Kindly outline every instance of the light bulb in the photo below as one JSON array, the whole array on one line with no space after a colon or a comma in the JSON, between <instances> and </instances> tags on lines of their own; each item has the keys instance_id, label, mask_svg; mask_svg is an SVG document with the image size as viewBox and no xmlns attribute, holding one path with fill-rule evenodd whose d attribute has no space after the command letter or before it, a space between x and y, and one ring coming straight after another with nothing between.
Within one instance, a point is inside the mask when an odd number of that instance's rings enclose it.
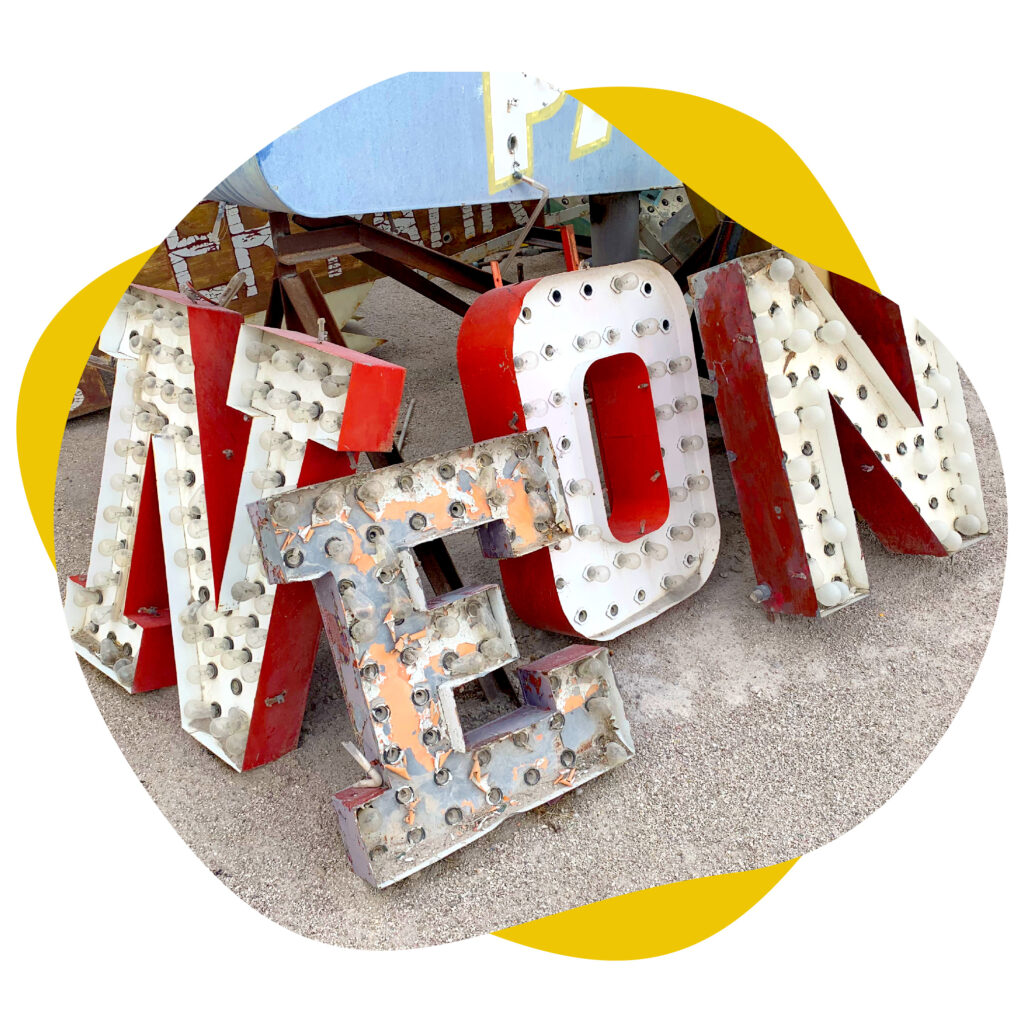
<instances>
[{"instance_id":1,"label":"light bulb","mask_svg":"<svg viewBox=\"0 0 1024 1024\"><path fill-rule=\"evenodd\" d=\"M835 544L842 543L847 538L847 527L838 519L831 515L825 515L821 521L822 535L826 541Z\"/></svg>"},{"instance_id":2,"label":"light bulb","mask_svg":"<svg viewBox=\"0 0 1024 1024\"><path fill-rule=\"evenodd\" d=\"M794 312L794 325L795 329L809 332L813 335L819 325L819 318L806 304L800 302L796 304Z\"/></svg>"},{"instance_id":3,"label":"light bulb","mask_svg":"<svg viewBox=\"0 0 1024 1024\"><path fill-rule=\"evenodd\" d=\"M809 459L803 456L799 456L789 460L786 464L786 471L789 478L793 483L797 482L808 481L812 474L812 465Z\"/></svg>"},{"instance_id":4,"label":"light bulb","mask_svg":"<svg viewBox=\"0 0 1024 1024\"><path fill-rule=\"evenodd\" d=\"M665 363L661 361L657 361L647 365L649 376L656 379L664 376L667 372L667 367Z\"/></svg>"},{"instance_id":5,"label":"light bulb","mask_svg":"<svg viewBox=\"0 0 1024 1024\"><path fill-rule=\"evenodd\" d=\"M120 520L129 518L132 514L132 508L125 506L107 506L103 512L103 517L106 522L111 523L115 523Z\"/></svg>"},{"instance_id":6,"label":"light bulb","mask_svg":"<svg viewBox=\"0 0 1024 1024\"><path fill-rule=\"evenodd\" d=\"M916 472L920 475L927 475L935 471L938 467L938 460L931 452L927 451L923 448L916 448L913 458L913 465Z\"/></svg>"},{"instance_id":7,"label":"light bulb","mask_svg":"<svg viewBox=\"0 0 1024 1024\"><path fill-rule=\"evenodd\" d=\"M200 643L213 637L214 633L213 627L208 624L186 623L181 630L183 640L188 643Z\"/></svg>"},{"instance_id":8,"label":"light bulb","mask_svg":"<svg viewBox=\"0 0 1024 1024\"><path fill-rule=\"evenodd\" d=\"M574 496L588 496L592 495L594 490L593 485L589 480L582 479L580 480L571 480L566 489L568 493Z\"/></svg>"},{"instance_id":9,"label":"light bulb","mask_svg":"<svg viewBox=\"0 0 1024 1024\"><path fill-rule=\"evenodd\" d=\"M118 473L111 476L110 481L110 485L115 491L122 492L130 485L138 482L138 476L133 474Z\"/></svg>"},{"instance_id":10,"label":"light bulb","mask_svg":"<svg viewBox=\"0 0 1024 1024\"><path fill-rule=\"evenodd\" d=\"M842 580L835 580L831 582L836 588L839 594L839 599L838 603L843 603L848 600L851 595L850 587Z\"/></svg>"},{"instance_id":11,"label":"light bulb","mask_svg":"<svg viewBox=\"0 0 1024 1024\"><path fill-rule=\"evenodd\" d=\"M325 396L332 399L343 399L347 391L352 371L350 366L346 364L337 368L333 373L322 378L320 382L321 388Z\"/></svg>"},{"instance_id":12,"label":"light bulb","mask_svg":"<svg viewBox=\"0 0 1024 1024\"><path fill-rule=\"evenodd\" d=\"M296 370L301 358L298 354L279 349L272 354L270 359L271 365L276 369L282 372L292 372Z\"/></svg>"},{"instance_id":13,"label":"light bulb","mask_svg":"<svg viewBox=\"0 0 1024 1024\"><path fill-rule=\"evenodd\" d=\"M200 605L200 613L207 621L214 621L224 617L228 613L219 609L215 601L211 599Z\"/></svg>"},{"instance_id":14,"label":"light bulb","mask_svg":"<svg viewBox=\"0 0 1024 1024\"><path fill-rule=\"evenodd\" d=\"M824 584L825 581L824 574L820 566L813 557L808 556L808 565L812 586L816 589Z\"/></svg>"},{"instance_id":15,"label":"light bulb","mask_svg":"<svg viewBox=\"0 0 1024 1024\"><path fill-rule=\"evenodd\" d=\"M204 654L208 657L213 658L233 648L233 642L227 637L209 637L201 641L201 648Z\"/></svg>"},{"instance_id":16,"label":"light bulb","mask_svg":"<svg viewBox=\"0 0 1024 1024\"><path fill-rule=\"evenodd\" d=\"M633 570L639 568L642 564L642 559L640 555L634 552L620 552L615 555L613 562L617 568Z\"/></svg>"},{"instance_id":17,"label":"light bulb","mask_svg":"<svg viewBox=\"0 0 1024 1024\"><path fill-rule=\"evenodd\" d=\"M591 541L598 541L601 537L601 532L600 528L592 524L581 524L577 529L577 534L582 540Z\"/></svg>"},{"instance_id":18,"label":"light bulb","mask_svg":"<svg viewBox=\"0 0 1024 1024\"><path fill-rule=\"evenodd\" d=\"M196 479L193 471L188 469L183 470L174 468L167 471L164 477L166 483L171 486L190 487L194 485Z\"/></svg>"},{"instance_id":19,"label":"light bulb","mask_svg":"<svg viewBox=\"0 0 1024 1024\"><path fill-rule=\"evenodd\" d=\"M309 381L318 380L327 376L330 374L330 368L326 363L308 356L301 359L298 364L296 372L300 378Z\"/></svg>"},{"instance_id":20,"label":"light bulb","mask_svg":"<svg viewBox=\"0 0 1024 1024\"><path fill-rule=\"evenodd\" d=\"M113 668L119 682L123 685L127 686L131 684L134 678L135 663L133 659L129 658L122 658L114 662Z\"/></svg>"},{"instance_id":21,"label":"light bulb","mask_svg":"<svg viewBox=\"0 0 1024 1024\"><path fill-rule=\"evenodd\" d=\"M210 702L193 699L185 702L182 711L185 719L191 721L213 718L215 711L214 705Z\"/></svg>"},{"instance_id":22,"label":"light bulb","mask_svg":"<svg viewBox=\"0 0 1024 1024\"><path fill-rule=\"evenodd\" d=\"M683 486L675 486L668 489L671 501L684 501L689 497L689 492L687 488Z\"/></svg>"},{"instance_id":23,"label":"light bulb","mask_svg":"<svg viewBox=\"0 0 1024 1024\"><path fill-rule=\"evenodd\" d=\"M700 404L700 400L694 395L684 395L675 399L673 403L676 412L681 413L692 411L696 409Z\"/></svg>"},{"instance_id":24,"label":"light bulb","mask_svg":"<svg viewBox=\"0 0 1024 1024\"><path fill-rule=\"evenodd\" d=\"M912 370L915 376L919 376L925 373L928 367L928 360L924 352L919 347L913 347L910 352L910 359Z\"/></svg>"},{"instance_id":25,"label":"light bulb","mask_svg":"<svg viewBox=\"0 0 1024 1024\"><path fill-rule=\"evenodd\" d=\"M257 399L264 400L267 398L272 386L269 382L256 380L242 380L240 387L241 392L245 401L251 404Z\"/></svg>"},{"instance_id":26,"label":"light bulb","mask_svg":"<svg viewBox=\"0 0 1024 1024\"><path fill-rule=\"evenodd\" d=\"M272 610L274 599L274 593L269 591L255 597L253 601L253 607L257 614L262 615L270 614Z\"/></svg>"},{"instance_id":27,"label":"light bulb","mask_svg":"<svg viewBox=\"0 0 1024 1024\"><path fill-rule=\"evenodd\" d=\"M200 455L200 443L198 435L194 434L191 434L183 440L183 445L186 452L191 455L196 456Z\"/></svg>"},{"instance_id":28,"label":"light bulb","mask_svg":"<svg viewBox=\"0 0 1024 1024\"><path fill-rule=\"evenodd\" d=\"M459 631L459 622L456 616L445 612L442 612L435 615L431 621L432 628L443 638L450 638L456 635Z\"/></svg>"},{"instance_id":29,"label":"light bulb","mask_svg":"<svg viewBox=\"0 0 1024 1024\"><path fill-rule=\"evenodd\" d=\"M813 378L807 377L801 383L798 389L799 400L806 406L822 404L827 397L827 389Z\"/></svg>"},{"instance_id":30,"label":"light bulb","mask_svg":"<svg viewBox=\"0 0 1024 1024\"><path fill-rule=\"evenodd\" d=\"M944 441L951 441L955 444L961 444L965 442L970 435L969 429L965 423L957 421L953 421L948 424L938 427L936 431L936 436Z\"/></svg>"},{"instance_id":31,"label":"light bulb","mask_svg":"<svg viewBox=\"0 0 1024 1024\"><path fill-rule=\"evenodd\" d=\"M961 534L955 530L951 530L943 541L945 547L949 553L954 553L960 550L963 545L963 539Z\"/></svg>"},{"instance_id":32,"label":"light bulb","mask_svg":"<svg viewBox=\"0 0 1024 1024\"><path fill-rule=\"evenodd\" d=\"M328 434L336 434L340 432L342 420L341 417L337 412L329 411L325 411L320 416L317 422L321 431Z\"/></svg>"},{"instance_id":33,"label":"light bulb","mask_svg":"<svg viewBox=\"0 0 1024 1024\"><path fill-rule=\"evenodd\" d=\"M806 505L810 502L814 502L814 485L805 480L801 480L793 485L793 500L799 505Z\"/></svg>"},{"instance_id":34,"label":"light bulb","mask_svg":"<svg viewBox=\"0 0 1024 1024\"><path fill-rule=\"evenodd\" d=\"M523 409L524 415L529 418L544 416L547 412L549 407L547 402L543 399L531 401L523 403Z\"/></svg>"},{"instance_id":35,"label":"light bulb","mask_svg":"<svg viewBox=\"0 0 1024 1024\"><path fill-rule=\"evenodd\" d=\"M252 683L257 682L260 675L262 662L258 661L254 661L244 664L239 670L239 674L243 682Z\"/></svg>"},{"instance_id":36,"label":"light bulb","mask_svg":"<svg viewBox=\"0 0 1024 1024\"><path fill-rule=\"evenodd\" d=\"M522 372L536 368L539 361L537 353L533 352L525 352L514 355L513 362L514 369L518 372Z\"/></svg>"},{"instance_id":37,"label":"light bulb","mask_svg":"<svg viewBox=\"0 0 1024 1024\"><path fill-rule=\"evenodd\" d=\"M234 669L252 660L252 653L244 647L226 651L221 656L221 662L224 667L228 669Z\"/></svg>"},{"instance_id":38,"label":"light bulb","mask_svg":"<svg viewBox=\"0 0 1024 1024\"><path fill-rule=\"evenodd\" d=\"M673 374L680 372L689 372L692 368L692 359L686 356L675 358L668 361L667 365L668 373Z\"/></svg>"},{"instance_id":39,"label":"light bulb","mask_svg":"<svg viewBox=\"0 0 1024 1024\"><path fill-rule=\"evenodd\" d=\"M107 538L100 541L97 546L98 552L105 557L112 557L117 553L125 549L125 541Z\"/></svg>"},{"instance_id":40,"label":"light bulb","mask_svg":"<svg viewBox=\"0 0 1024 1024\"><path fill-rule=\"evenodd\" d=\"M766 310L753 318L753 324L758 341L762 344L772 339L775 339L773 322Z\"/></svg>"},{"instance_id":41,"label":"light bulb","mask_svg":"<svg viewBox=\"0 0 1024 1024\"><path fill-rule=\"evenodd\" d=\"M268 630L264 628L254 628L249 630L245 633L244 642L246 646L251 649L257 649L263 646L266 642L268 634Z\"/></svg>"},{"instance_id":42,"label":"light bulb","mask_svg":"<svg viewBox=\"0 0 1024 1024\"><path fill-rule=\"evenodd\" d=\"M245 356L249 361L257 364L269 360L277 350L276 346L272 344L262 342L258 340L250 340L246 345L244 351Z\"/></svg>"},{"instance_id":43,"label":"light bulb","mask_svg":"<svg viewBox=\"0 0 1024 1024\"><path fill-rule=\"evenodd\" d=\"M925 384L918 384L917 391L920 407L923 409L931 409L938 403L938 395L931 387Z\"/></svg>"},{"instance_id":44,"label":"light bulb","mask_svg":"<svg viewBox=\"0 0 1024 1024\"><path fill-rule=\"evenodd\" d=\"M173 332L180 336L188 333L188 320L186 315L181 313L177 313L171 317L170 326Z\"/></svg>"},{"instance_id":45,"label":"light bulb","mask_svg":"<svg viewBox=\"0 0 1024 1024\"><path fill-rule=\"evenodd\" d=\"M751 308L755 314L763 314L767 313L773 302L772 292L760 282L756 282L748 287L747 292L748 301Z\"/></svg>"},{"instance_id":46,"label":"light bulb","mask_svg":"<svg viewBox=\"0 0 1024 1024\"><path fill-rule=\"evenodd\" d=\"M692 525L699 528L708 529L713 527L717 520L714 514L706 512L699 512L692 515L690 521Z\"/></svg>"},{"instance_id":47,"label":"light bulb","mask_svg":"<svg viewBox=\"0 0 1024 1024\"><path fill-rule=\"evenodd\" d=\"M816 336L822 341L830 345L836 345L840 344L845 340L847 332L846 326L842 321L836 320L828 320L816 330Z\"/></svg>"},{"instance_id":48,"label":"light bulb","mask_svg":"<svg viewBox=\"0 0 1024 1024\"><path fill-rule=\"evenodd\" d=\"M940 520L932 520L928 524L932 531L940 542L944 542L951 531L949 524Z\"/></svg>"},{"instance_id":49,"label":"light bulb","mask_svg":"<svg viewBox=\"0 0 1024 1024\"><path fill-rule=\"evenodd\" d=\"M659 328L658 319L651 317L633 323L633 333L638 337L643 337L652 335L657 333Z\"/></svg>"},{"instance_id":50,"label":"light bulb","mask_svg":"<svg viewBox=\"0 0 1024 1024\"><path fill-rule=\"evenodd\" d=\"M973 536L980 532L981 526L981 522L978 516L969 513L955 517L954 524L956 531L965 536Z\"/></svg>"},{"instance_id":51,"label":"light bulb","mask_svg":"<svg viewBox=\"0 0 1024 1024\"><path fill-rule=\"evenodd\" d=\"M144 411L139 413L135 419L135 425L142 431L148 433L157 433L165 427L168 422L167 418L161 415Z\"/></svg>"},{"instance_id":52,"label":"light bulb","mask_svg":"<svg viewBox=\"0 0 1024 1024\"><path fill-rule=\"evenodd\" d=\"M786 348L795 353L802 353L807 351L811 347L813 340L811 333L803 329L794 329L786 341Z\"/></svg>"},{"instance_id":53,"label":"light bulb","mask_svg":"<svg viewBox=\"0 0 1024 1024\"><path fill-rule=\"evenodd\" d=\"M121 573L117 571L101 571L96 573L94 581L96 587L105 588L118 585L121 578Z\"/></svg>"},{"instance_id":54,"label":"light bulb","mask_svg":"<svg viewBox=\"0 0 1024 1024\"><path fill-rule=\"evenodd\" d=\"M663 404L655 407L655 415L657 419L663 421L670 420L675 414L675 408L669 404Z\"/></svg>"},{"instance_id":55,"label":"light bulb","mask_svg":"<svg viewBox=\"0 0 1024 1024\"><path fill-rule=\"evenodd\" d=\"M347 538L333 537L326 542L325 551L328 557L337 562L344 564L349 563L351 546Z\"/></svg>"},{"instance_id":56,"label":"light bulb","mask_svg":"<svg viewBox=\"0 0 1024 1024\"><path fill-rule=\"evenodd\" d=\"M275 410L284 409L292 402L298 400L299 396L294 392L285 389L274 387L266 394L266 401L269 406Z\"/></svg>"},{"instance_id":57,"label":"light bulb","mask_svg":"<svg viewBox=\"0 0 1024 1024\"><path fill-rule=\"evenodd\" d=\"M277 470L265 469L254 470L251 476L253 483L257 489L263 490L283 487L285 480L284 474Z\"/></svg>"},{"instance_id":58,"label":"light bulb","mask_svg":"<svg viewBox=\"0 0 1024 1024\"><path fill-rule=\"evenodd\" d=\"M663 560L668 556L668 547L648 539L642 542L641 547L643 554L657 561Z\"/></svg>"},{"instance_id":59,"label":"light bulb","mask_svg":"<svg viewBox=\"0 0 1024 1024\"><path fill-rule=\"evenodd\" d=\"M828 582L816 589L816 595L819 604L825 607L833 607L841 602L842 592L835 582Z\"/></svg>"},{"instance_id":60,"label":"light bulb","mask_svg":"<svg viewBox=\"0 0 1024 1024\"><path fill-rule=\"evenodd\" d=\"M174 346L163 344L158 344L153 351L153 357L156 362L162 364L170 363L175 361L177 357L183 354L183 349Z\"/></svg>"},{"instance_id":61,"label":"light bulb","mask_svg":"<svg viewBox=\"0 0 1024 1024\"><path fill-rule=\"evenodd\" d=\"M972 485L966 484L959 484L949 489L949 496L955 503L962 504L971 504L976 501L978 495L976 490Z\"/></svg>"},{"instance_id":62,"label":"light bulb","mask_svg":"<svg viewBox=\"0 0 1024 1024\"><path fill-rule=\"evenodd\" d=\"M242 580L232 584L230 590L232 598L238 603L258 597L263 593L263 589L258 583L247 580Z\"/></svg>"},{"instance_id":63,"label":"light bulb","mask_svg":"<svg viewBox=\"0 0 1024 1024\"><path fill-rule=\"evenodd\" d=\"M789 310L779 306L772 315L773 328L773 332L780 341L786 342L793 330L793 321L792 316Z\"/></svg>"},{"instance_id":64,"label":"light bulb","mask_svg":"<svg viewBox=\"0 0 1024 1024\"><path fill-rule=\"evenodd\" d=\"M777 338L771 337L760 343L760 353L763 361L767 363L776 361L782 357L785 351L783 344Z\"/></svg>"},{"instance_id":65,"label":"light bulb","mask_svg":"<svg viewBox=\"0 0 1024 1024\"><path fill-rule=\"evenodd\" d=\"M688 475L685 481L686 487L691 491L707 491L710 487L710 479L703 475Z\"/></svg>"},{"instance_id":66,"label":"light bulb","mask_svg":"<svg viewBox=\"0 0 1024 1024\"><path fill-rule=\"evenodd\" d=\"M686 586L687 580L686 576L675 574L671 574L663 577L661 581L661 586L668 591L674 591L679 590Z\"/></svg>"},{"instance_id":67,"label":"light bulb","mask_svg":"<svg viewBox=\"0 0 1024 1024\"><path fill-rule=\"evenodd\" d=\"M189 666L186 672L186 680L195 686L217 677L217 667L211 663L206 664Z\"/></svg>"},{"instance_id":68,"label":"light bulb","mask_svg":"<svg viewBox=\"0 0 1024 1024\"><path fill-rule=\"evenodd\" d=\"M375 505L383 498L387 490L387 485L383 479L371 477L360 484L356 489L355 493L358 500L364 504L368 504Z\"/></svg>"},{"instance_id":69,"label":"light bulb","mask_svg":"<svg viewBox=\"0 0 1024 1024\"><path fill-rule=\"evenodd\" d=\"M171 508L167 516L175 526L182 526L188 521L199 518L201 514L198 508L194 506L179 505Z\"/></svg>"},{"instance_id":70,"label":"light bulb","mask_svg":"<svg viewBox=\"0 0 1024 1024\"><path fill-rule=\"evenodd\" d=\"M592 350L600 346L601 338L599 333L595 331L591 331L575 337L573 343L574 347L579 351Z\"/></svg>"},{"instance_id":71,"label":"light bulb","mask_svg":"<svg viewBox=\"0 0 1024 1024\"><path fill-rule=\"evenodd\" d=\"M79 607L85 608L91 605L97 605L101 604L103 599L100 591L83 588L79 588L74 591L73 597L75 605Z\"/></svg>"},{"instance_id":72,"label":"light bulb","mask_svg":"<svg viewBox=\"0 0 1024 1024\"><path fill-rule=\"evenodd\" d=\"M212 736L219 739L224 739L232 734L247 730L249 725L249 716L238 707L231 707L227 714L211 720L209 731Z\"/></svg>"},{"instance_id":73,"label":"light bulb","mask_svg":"<svg viewBox=\"0 0 1024 1024\"><path fill-rule=\"evenodd\" d=\"M952 384L950 380L933 368L929 370L926 376L928 383L935 392L941 397L948 397L952 391Z\"/></svg>"},{"instance_id":74,"label":"light bulb","mask_svg":"<svg viewBox=\"0 0 1024 1024\"><path fill-rule=\"evenodd\" d=\"M320 403L314 402L293 401L287 404L287 413L290 419L294 422L313 422L318 419L323 409Z\"/></svg>"},{"instance_id":75,"label":"light bulb","mask_svg":"<svg viewBox=\"0 0 1024 1024\"><path fill-rule=\"evenodd\" d=\"M599 565L588 565L584 571L584 578L589 581L594 582L607 582L610 578L610 570L607 566Z\"/></svg>"},{"instance_id":76,"label":"light bulb","mask_svg":"<svg viewBox=\"0 0 1024 1024\"><path fill-rule=\"evenodd\" d=\"M779 414L775 417L776 428L780 434L785 435L795 433L799 431L801 424L800 419L795 412L786 411Z\"/></svg>"},{"instance_id":77,"label":"light bulb","mask_svg":"<svg viewBox=\"0 0 1024 1024\"><path fill-rule=\"evenodd\" d=\"M476 675L483 671L486 666L486 659L479 651L475 651L456 658L449 664L449 671L452 676L459 676Z\"/></svg>"},{"instance_id":78,"label":"light bulb","mask_svg":"<svg viewBox=\"0 0 1024 1024\"><path fill-rule=\"evenodd\" d=\"M174 554L173 559L176 565L182 568L197 564L205 559L205 551L200 547L189 549L185 548L177 550Z\"/></svg>"},{"instance_id":79,"label":"light bulb","mask_svg":"<svg viewBox=\"0 0 1024 1024\"><path fill-rule=\"evenodd\" d=\"M789 396L792 389L792 385L789 379L785 375L777 374L767 378L767 385L769 393L773 398L781 400Z\"/></svg>"},{"instance_id":80,"label":"light bulb","mask_svg":"<svg viewBox=\"0 0 1024 1024\"><path fill-rule=\"evenodd\" d=\"M617 343L621 337L620 332L617 328L609 326L603 332L602 336L606 343L610 345Z\"/></svg>"},{"instance_id":81,"label":"light bulb","mask_svg":"<svg viewBox=\"0 0 1024 1024\"><path fill-rule=\"evenodd\" d=\"M638 276L632 272L628 272L623 274L614 276L611 280L610 284L613 291L619 293L637 288L639 281Z\"/></svg>"},{"instance_id":82,"label":"light bulb","mask_svg":"<svg viewBox=\"0 0 1024 1024\"><path fill-rule=\"evenodd\" d=\"M820 405L811 405L801 409L798 414L802 424L807 427L813 429L819 429L824 425L827 419L826 411Z\"/></svg>"},{"instance_id":83,"label":"light bulb","mask_svg":"<svg viewBox=\"0 0 1024 1024\"><path fill-rule=\"evenodd\" d=\"M258 626L258 620L256 616L252 615L233 615L228 618L227 627L228 634L233 637L237 637ZM202 628L210 629L210 635L212 635L212 628L207 626Z\"/></svg>"},{"instance_id":84,"label":"light bulb","mask_svg":"<svg viewBox=\"0 0 1024 1024\"><path fill-rule=\"evenodd\" d=\"M197 401L193 392L186 388L180 394L178 398L178 407L180 411L186 414L194 414L197 410Z\"/></svg>"},{"instance_id":85,"label":"light bulb","mask_svg":"<svg viewBox=\"0 0 1024 1024\"><path fill-rule=\"evenodd\" d=\"M795 272L795 266L793 262L786 257L778 257L771 264L768 271L768 275L772 281L778 284L783 284L789 281L793 276Z\"/></svg>"},{"instance_id":86,"label":"light bulb","mask_svg":"<svg viewBox=\"0 0 1024 1024\"><path fill-rule=\"evenodd\" d=\"M688 525L674 525L668 528L667 534L670 540L687 542L693 539L694 532L692 527Z\"/></svg>"},{"instance_id":87,"label":"light bulb","mask_svg":"<svg viewBox=\"0 0 1024 1024\"><path fill-rule=\"evenodd\" d=\"M974 457L968 452L961 451L954 454L951 458L951 463L954 469L959 473L964 473L968 472L974 467L975 463Z\"/></svg>"}]
</instances>

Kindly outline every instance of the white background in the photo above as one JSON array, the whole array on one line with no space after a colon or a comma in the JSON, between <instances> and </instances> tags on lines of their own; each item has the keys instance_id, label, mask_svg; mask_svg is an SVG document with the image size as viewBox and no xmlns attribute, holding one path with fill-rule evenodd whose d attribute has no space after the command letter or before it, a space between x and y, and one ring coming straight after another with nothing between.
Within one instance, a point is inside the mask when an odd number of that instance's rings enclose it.
<instances>
[{"instance_id":1,"label":"white background","mask_svg":"<svg viewBox=\"0 0 1024 1024\"><path fill-rule=\"evenodd\" d=\"M330 102L401 70L527 69L565 88L615 84L659 86L714 98L767 122L801 154L841 212L884 291L921 316L948 343L978 386L1002 445L1013 510L1021 496L1020 282L1012 262L1021 236L1020 23L1010 4L929 5L800 3L631 5L416 4L407 15L398 4L137 3L96 5L20 4L5 16L3 215L6 515L10 520L5 587L4 688L7 694L4 754L4 999L20 1019L49 1019L73 1011L110 1020L180 1018L311 1019L320 1010L345 1019L430 1020L451 1014L483 1021L626 1013L721 1020L990 1019L1009 1017L1012 977L1020 971L1019 793L1021 557L1014 542L997 628L977 681L936 752L892 801L851 833L804 860L750 913L718 936L668 958L614 966L552 957L489 937L415 953L365 953L317 945L272 924L233 896L192 855L138 784L97 713L63 633L54 579L21 497L14 452L15 393L29 350L57 309L90 279L158 241L193 203L253 151ZM31 607L31 624L13 612Z\"/></svg>"}]
</instances>

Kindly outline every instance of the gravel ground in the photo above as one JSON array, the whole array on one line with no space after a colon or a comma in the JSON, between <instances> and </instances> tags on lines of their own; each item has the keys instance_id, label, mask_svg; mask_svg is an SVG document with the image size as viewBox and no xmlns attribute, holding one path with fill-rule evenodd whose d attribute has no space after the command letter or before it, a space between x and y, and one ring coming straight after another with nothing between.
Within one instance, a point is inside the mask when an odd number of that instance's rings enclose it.
<instances>
[{"instance_id":1,"label":"gravel ground","mask_svg":"<svg viewBox=\"0 0 1024 1024\"><path fill-rule=\"evenodd\" d=\"M634 760L549 806L516 818L471 846L383 893L372 890L348 868L329 797L361 774L340 745L351 733L329 652L321 645L299 747L280 761L240 776L179 730L176 691L167 690L133 698L83 662L86 681L109 728L146 789L186 842L231 890L274 921L323 942L366 948L412 947L461 939L641 888L688 878L761 867L805 854L850 829L888 799L925 759L959 708L984 652L996 613L1007 547L1005 489L994 437L974 390L965 386L991 529L990 538L948 560L891 556L865 528L860 532L872 585L871 597L826 620L769 622L746 598L755 583L725 456L713 458L722 525L722 551L710 581L692 599L609 645L638 750ZM418 399L403 454L414 459L471 441L457 377L454 346L459 319L389 280L377 283L362 310L368 331L389 341L379 354L409 368L406 396ZM102 412L70 422L63 442L56 502L57 556L61 579L87 566L106 424ZM482 558L473 536L463 535L450 546L465 581L499 582L497 564ZM525 626L510 612L523 659L533 659L569 641ZM529 276L559 269L557 257L543 256L526 261Z\"/></svg>"}]
</instances>

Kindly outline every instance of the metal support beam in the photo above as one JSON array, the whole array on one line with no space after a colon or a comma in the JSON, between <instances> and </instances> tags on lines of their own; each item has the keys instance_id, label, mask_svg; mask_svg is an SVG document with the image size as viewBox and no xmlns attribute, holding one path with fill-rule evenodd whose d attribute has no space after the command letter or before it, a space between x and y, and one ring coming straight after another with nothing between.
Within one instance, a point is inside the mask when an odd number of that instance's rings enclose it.
<instances>
[{"instance_id":1,"label":"metal support beam","mask_svg":"<svg viewBox=\"0 0 1024 1024\"><path fill-rule=\"evenodd\" d=\"M604 266L638 259L639 252L639 192L622 192L590 196L590 203L592 256L590 262L592 266Z\"/></svg>"}]
</instances>

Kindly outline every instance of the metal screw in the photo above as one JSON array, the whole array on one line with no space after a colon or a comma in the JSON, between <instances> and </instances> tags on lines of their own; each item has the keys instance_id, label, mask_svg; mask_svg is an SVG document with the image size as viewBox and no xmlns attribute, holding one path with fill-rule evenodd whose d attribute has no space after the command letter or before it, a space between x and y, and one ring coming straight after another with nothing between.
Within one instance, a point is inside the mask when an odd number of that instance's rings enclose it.
<instances>
[{"instance_id":1,"label":"metal screw","mask_svg":"<svg viewBox=\"0 0 1024 1024\"><path fill-rule=\"evenodd\" d=\"M300 566L304 560L304 556L302 552L296 548L289 548L284 554L283 559L286 566L290 568L296 568Z\"/></svg>"},{"instance_id":2,"label":"metal screw","mask_svg":"<svg viewBox=\"0 0 1024 1024\"><path fill-rule=\"evenodd\" d=\"M410 517L409 524L412 529L419 531L425 529L427 525L427 520L426 516L419 512L415 512Z\"/></svg>"}]
</instances>

